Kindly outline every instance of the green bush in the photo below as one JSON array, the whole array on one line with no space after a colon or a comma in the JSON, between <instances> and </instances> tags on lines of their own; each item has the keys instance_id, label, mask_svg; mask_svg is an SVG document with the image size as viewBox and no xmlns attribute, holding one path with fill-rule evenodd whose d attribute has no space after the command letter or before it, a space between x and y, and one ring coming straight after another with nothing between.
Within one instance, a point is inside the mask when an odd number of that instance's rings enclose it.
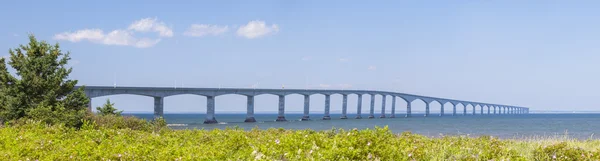
<instances>
[{"instance_id":1,"label":"green bush","mask_svg":"<svg viewBox=\"0 0 600 161\"><path fill-rule=\"evenodd\" d=\"M68 77L73 69L66 67L68 61L70 60L69 53L63 53L60 49L59 44L51 45L44 41L38 41L33 35L29 35L29 44L21 45L15 49L9 49L10 58L7 63L5 57L0 59L0 122L12 121L24 118L38 119L48 124L64 124L68 126L77 126L81 125L81 120L84 116L85 108L89 101L82 88L75 90L74 87L77 83L77 80L69 80ZM14 75L8 72L7 64L9 65L16 71Z\"/></svg>"},{"instance_id":2,"label":"green bush","mask_svg":"<svg viewBox=\"0 0 600 161\"><path fill-rule=\"evenodd\" d=\"M596 150L597 151L588 151L578 147L572 147L567 144L567 142L562 142L557 144L546 146L541 146L535 149L534 154L534 158L537 160L546 160L569 161L592 160L600 160L600 151Z\"/></svg>"},{"instance_id":3,"label":"green bush","mask_svg":"<svg viewBox=\"0 0 600 161\"><path fill-rule=\"evenodd\" d=\"M140 119L136 117L130 116L105 115L98 115L90 114L85 118L84 123L88 128L99 129L125 129L145 131L149 132L154 131L158 131L167 128L166 123L163 118L159 118L150 122L143 119Z\"/></svg>"},{"instance_id":4,"label":"green bush","mask_svg":"<svg viewBox=\"0 0 600 161\"><path fill-rule=\"evenodd\" d=\"M0 156L5 160L553 160L552 156L555 152L558 160L599 160L598 150L581 148L575 145L586 147L599 147L600 141L582 141L570 140L568 144L551 144L537 148L538 145L547 144L545 140L534 141L502 140L487 136L474 138L463 136L447 136L439 138L432 138L409 133L394 134L385 127L368 130L338 130L334 129L325 131L273 129L263 130L256 129L248 130L234 128L207 130L154 130L146 126L159 124L158 123L138 124L141 128L127 128L126 123L113 116L99 116L103 119L117 121L120 123L94 123L87 121L78 129L62 125L48 125L39 121L26 120L24 123L0 128ZM536 152L525 152L520 146L524 143L534 148L529 149ZM115 124L119 126L102 126Z\"/></svg>"}]
</instances>

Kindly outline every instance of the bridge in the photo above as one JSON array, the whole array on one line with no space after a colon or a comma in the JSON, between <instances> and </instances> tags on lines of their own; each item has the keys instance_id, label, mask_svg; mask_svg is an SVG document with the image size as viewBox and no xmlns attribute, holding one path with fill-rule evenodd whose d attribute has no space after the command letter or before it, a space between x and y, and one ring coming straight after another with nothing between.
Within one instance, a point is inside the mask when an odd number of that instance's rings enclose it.
<instances>
[{"instance_id":1,"label":"bridge","mask_svg":"<svg viewBox=\"0 0 600 161\"><path fill-rule=\"evenodd\" d=\"M356 119L362 119L362 95L370 96L370 112L367 118L374 118L375 100L375 95L382 95L382 104L380 118L384 118L388 117L385 112L386 96L392 96L392 104L390 118L396 118L395 111L396 97L405 100L407 105L405 117L411 117L411 103L416 100L422 101L426 104L425 116L429 116L430 106L431 102L438 102L441 106L440 116L444 116L444 104L449 103L453 105L452 115L456 116L456 105L461 104L463 107L463 115L467 114L467 105L473 106L473 115L476 115L476 106L480 107L480 114L484 115L484 107L487 107L487 115L496 114L528 114L530 108L507 105L485 103L433 97L393 92L369 90L346 90L292 89L260 89L238 88L179 88L157 87L122 87L100 86L85 86L84 90L90 101L88 108L91 112L91 99L95 97L123 94L128 94L146 96L154 98L154 117L163 117L163 98L176 95L189 94L203 96L207 98L207 106L205 124L217 123L215 116L215 98L222 95L233 94L241 95L247 97L247 114L245 122L256 122L254 115L254 97L259 95L268 94L278 96L279 100L277 121L286 121L285 114L285 99L286 95L297 94L304 96L304 112L302 120L309 120L310 99L310 95L320 94L325 96L325 107L323 120L330 120L330 95L341 94L343 98L341 119L347 119L347 105L348 95L357 95L358 98ZM493 114L490 110L493 109Z\"/></svg>"}]
</instances>

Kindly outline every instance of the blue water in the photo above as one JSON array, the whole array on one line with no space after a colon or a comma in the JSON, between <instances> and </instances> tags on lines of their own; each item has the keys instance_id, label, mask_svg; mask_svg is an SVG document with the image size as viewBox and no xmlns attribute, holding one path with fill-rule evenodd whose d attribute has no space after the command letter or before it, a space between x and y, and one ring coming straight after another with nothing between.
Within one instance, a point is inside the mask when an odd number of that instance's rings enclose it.
<instances>
[{"instance_id":1,"label":"blue water","mask_svg":"<svg viewBox=\"0 0 600 161\"><path fill-rule=\"evenodd\" d=\"M332 120L321 120L323 115L311 114L311 121L299 121L303 114L286 114L286 118L289 122L274 122L278 114L255 114L256 123L244 123L245 114L217 114L216 118L221 124L203 124L205 114L165 114L164 117L168 124L185 124L185 126L172 126L172 128L179 129L192 128L203 129L213 129L217 128L222 129L237 126L246 129L258 128L262 129L275 128L298 129L328 130L335 128L351 129L356 128L360 129L373 128L376 126L388 126L393 132L400 133L405 131L409 131L423 135L436 137L442 135L468 135L473 136L488 135L503 138L529 138L538 136L549 137L562 137L566 135L571 138L586 139L599 139L593 134L600 134L600 114L540 114L518 115L493 115L441 116L433 114L428 117L423 117L423 114L413 114L413 117L405 118L398 113L397 118L379 118L367 119L365 114L362 115L363 119L354 119L355 114L348 114L349 119L339 119L340 114L331 114ZM152 119L153 114L128 114L147 119Z\"/></svg>"}]
</instances>

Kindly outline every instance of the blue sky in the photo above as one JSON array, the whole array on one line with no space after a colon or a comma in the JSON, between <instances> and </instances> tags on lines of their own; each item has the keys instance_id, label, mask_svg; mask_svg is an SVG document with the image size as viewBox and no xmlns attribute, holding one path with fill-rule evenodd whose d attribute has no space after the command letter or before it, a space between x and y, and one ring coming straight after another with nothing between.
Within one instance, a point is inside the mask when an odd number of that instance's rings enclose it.
<instances>
[{"instance_id":1,"label":"blue sky","mask_svg":"<svg viewBox=\"0 0 600 161\"><path fill-rule=\"evenodd\" d=\"M0 18L3 24L0 33L0 48L7 50L27 42L27 33L34 33L37 38L60 44L64 51L71 51L73 71L71 76L85 85L152 86L175 87L232 87L287 88L374 89L485 102L528 106L536 110L599 110L600 86L600 44L599 1L371 1L367 3L360 1L231 1L184 2L148 1L102 1L94 2L72 1L11 1L0 4ZM189 95L165 98L165 112L205 112L205 98ZM140 96L119 95L94 99L94 106L99 106L108 98L117 103L117 107L129 111L152 111L152 99ZM228 95L217 98L217 112L245 111L245 97ZM256 101L256 112L276 111L276 96L259 96ZM287 111L302 111L302 96L288 96ZM322 111L324 97L311 96L313 111ZM332 96L332 111L341 108L341 96ZM424 103L416 102L412 108L417 111L424 109ZM350 97L350 112L354 112L356 98ZM403 111L406 103L398 101L399 114Z\"/></svg>"}]
</instances>

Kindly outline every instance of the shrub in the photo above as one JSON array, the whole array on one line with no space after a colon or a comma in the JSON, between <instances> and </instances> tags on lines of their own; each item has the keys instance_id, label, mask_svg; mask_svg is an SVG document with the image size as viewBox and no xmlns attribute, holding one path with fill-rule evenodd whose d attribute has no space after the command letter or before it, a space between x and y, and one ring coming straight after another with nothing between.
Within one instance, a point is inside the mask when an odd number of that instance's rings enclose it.
<instances>
[{"instance_id":1,"label":"shrub","mask_svg":"<svg viewBox=\"0 0 600 161\"><path fill-rule=\"evenodd\" d=\"M63 53L60 49L59 44L51 45L43 41L37 41L33 35L29 35L29 44L19 46L18 48L9 50L10 58L8 62L4 58L0 58L0 121L6 121L17 120L23 118L30 118L42 120L46 123L54 124L59 123L71 126L81 125L82 114L89 101L82 88L74 90L77 80L68 80L68 76L73 69L65 67L70 59L69 53ZM7 63L16 71L15 76L8 72Z\"/></svg>"},{"instance_id":2,"label":"shrub","mask_svg":"<svg viewBox=\"0 0 600 161\"><path fill-rule=\"evenodd\" d=\"M99 115L113 115L120 116L123 111L119 111L114 107L114 103L111 103L109 99L108 98L106 102L102 107L98 107L96 108L97 110Z\"/></svg>"},{"instance_id":3,"label":"shrub","mask_svg":"<svg viewBox=\"0 0 600 161\"><path fill-rule=\"evenodd\" d=\"M573 147L569 146L566 142L562 142L548 146L540 146L534 150L534 158L537 160L551 160L568 161L591 160L596 160L600 159L598 150L595 152L585 150L578 147Z\"/></svg>"}]
</instances>

